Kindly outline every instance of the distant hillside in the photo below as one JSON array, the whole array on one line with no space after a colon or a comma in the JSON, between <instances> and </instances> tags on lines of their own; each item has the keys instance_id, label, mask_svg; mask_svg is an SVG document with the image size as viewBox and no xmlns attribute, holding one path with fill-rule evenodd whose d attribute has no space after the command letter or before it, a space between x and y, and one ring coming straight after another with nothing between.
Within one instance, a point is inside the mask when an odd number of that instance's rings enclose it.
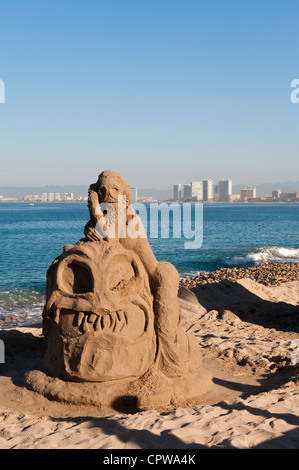
<instances>
[{"instance_id":1,"label":"distant hillside","mask_svg":"<svg viewBox=\"0 0 299 470\"><path fill-rule=\"evenodd\" d=\"M88 186L82 185L76 185L58 186L52 185L54 186L44 186L34 187L30 186L20 187L0 187L0 195L7 197L14 197L21 198L25 195L32 194L36 194L40 195L44 192L60 192L62 196L62 194L66 192L73 192L75 198L81 196L87 196L88 192Z\"/></svg>"},{"instance_id":2,"label":"distant hillside","mask_svg":"<svg viewBox=\"0 0 299 470\"><path fill-rule=\"evenodd\" d=\"M71 192L74 194L74 198L81 196L88 196L88 186L83 185L51 186L44 186L34 187L30 186L24 187L0 187L0 195L7 197L14 197L21 198L25 195L32 194L36 194L40 195L44 192L60 192L62 196L66 192ZM158 200L164 200L169 198L173 195L172 189L168 190L164 190L152 188L148 189L138 189L138 196L143 197L151 197Z\"/></svg>"},{"instance_id":3,"label":"distant hillside","mask_svg":"<svg viewBox=\"0 0 299 470\"><path fill-rule=\"evenodd\" d=\"M0 195L7 197L16 197L20 199L25 195L30 194L36 194L40 195L44 192L60 192L62 194L66 192L73 192L75 198L82 196L87 196L88 192L88 185L73 185L59 186L55 185L49 186L41 186L35 187L31 186L17 187L8 186L0 187ZM299 181L288 181L284 182L268 183L256 185L258 197L265 196L271 196L274 189L279 189L283 192L299 191ZM138 197L151 197L157 200L167 200L173 196L173 189L138 188ZM238 184L233 186L233 194L239 194L243 187L252 187L252 185Z\"/></svg>"},{"instance_id":4,"label":"distant hillside","mask_svg":"<svg viewBox=\"0 0 299 470\"><path fill-rule=\"evenodd\" d=\"M172 197L173 195L173 190L171 189L157 189L153 188L145 189L138 188L138 196L141 197L152 197L153 199L160 200L166 200Z\"/></svg>"},{"instance_id":5,"label":"distant hillside","mask_svg":"<svg viewBox=\"0 0 299 470\"><path fill-rule=\"evenodd\" d=\"M259 197L268 196L272 196L272 191L278 189L279 189L283 192L290 192L299 191L299 181L288 181L286 182L267 183L261 184L255 185L255 186L257 190L257 196ZM252 187L252 185L248 185L244 184L242 185L234 185L233 188L233 193L235 194L239 194L242 188L245 187Z\"/></svg>"}]
</instances>

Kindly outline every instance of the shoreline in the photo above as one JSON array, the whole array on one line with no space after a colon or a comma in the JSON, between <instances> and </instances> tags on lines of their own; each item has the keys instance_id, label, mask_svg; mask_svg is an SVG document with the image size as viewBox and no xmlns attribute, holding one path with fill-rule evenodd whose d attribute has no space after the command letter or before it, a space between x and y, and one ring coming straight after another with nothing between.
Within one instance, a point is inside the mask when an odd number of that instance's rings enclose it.
<instances>
[{"instance_id":1,"label":"shoreline","mask_svg":"<svg viewBox=\"0 0 299 470\"><path fill-rule=\"evenodd\" d=\"M291 204L295 205L299 204L298 200L283 201L273 200L264 200L242 201L188 201L178 201L166 199L166 200L161 199L145 200L141 197L137 202L146 204L147 203L165 203L170 204L175 203L182 204L187 203L209 205L244 205L267 204L271 205L276 204L282 205ZM27 205L31 203L36 204L40 204L71 203L87 203L87 200L74 200L66 201L68 200L46 201L34 201L12 200L0 200L0 204L7 204L11 203L13 204L18 203Z\"/></svg>"},{"instance_id":2,"label":"shoreline","mask_svg":"<svg viewBox=\"0 0 299 470\"><path fill-rule=\"evenodd\" d=\"M179 285L179 289L184 288L190 290L199 286L218 284L223 281L236 282L242 279L250 279L264 286L277 286L290 281L299 281L299 262L266 262L253 267L238 267L224 268L222 267L217 270L209 272L201 272L197 275L186 278L180 280ZM42 323L42 309L41 307L41 314L31 315L25 312L21 317L20 312L16 313L7 311L2 319L0 311L0 330L15 327L36 327Z\"/></svg>"},{"instance_id":3,"label":"shoreline","mask_svg":"<svg viewBox=\"0 0 299 470\"><path fill-rule=\"evenodd\" d=\"M181 280L179 287L191 289L200 285L218 283L225 280L235 282L238 280L248 278L266 286L277 286L289 281L299 281L299 262L266 262L253 267L242 267L220 268L217 270L210 272L201 272L199 275Z\"/></svg>"}]
</instances>

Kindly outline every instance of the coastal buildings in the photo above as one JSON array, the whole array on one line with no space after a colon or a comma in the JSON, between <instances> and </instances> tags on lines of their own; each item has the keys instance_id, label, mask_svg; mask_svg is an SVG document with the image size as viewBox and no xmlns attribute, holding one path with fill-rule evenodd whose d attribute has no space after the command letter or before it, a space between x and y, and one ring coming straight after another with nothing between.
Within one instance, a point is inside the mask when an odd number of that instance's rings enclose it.
<instances>
[{"instance_id":1,"label":"coastal buildings","mask_svg":"<svg viewBox=\"0 0 299 470\"><path fill-rule=\"evenodd\" d=\"M214 181L211 179L207 179L202 181L195 181L188 184L183 184L183 191L181 184L175 184L173 187L173 199L176 201L196 201L203 202L226 201L230 201L232 197L232 180L222 180L214 185Z\"/></svg>"},{"instance_id":2,"label":"coastal buildings","mask_svg":"<svg viewBox=\"0 0 299 470\"><path fill-rule=\"evenodd\" d=\"M275 189L277 190L272 191L272 199L283 202L290 202L295 201L299 199L299 192L295 191L291 192L283 192L279 189Z\"/></svg>"},{"instance_id":3,"label":"coastal buildings","mask_svg":"<svg viewBox=\"0 0 299 470\"><path fill-rule=\"evenodd\" d=\"M299 192L291 192L289 193L282 193L281 192L279 200L280 198L283 201L290 202L294 200L299 199Z\"/></svg>"},{"instance_id":4,"label":"coastal buildings","mask_svg":"<svg viewBox=\"0 0 299 470\"><path fill-rule=\"evenodd\" d=\"M181 200L182 196L182 188L181 184L176 184L174 185L173 186L173 198L176 202L177 201Z\"/></svg>"},{"instance_id":5,"label":"coastal buildings","mask_svg":"<svg viewBox=\"0 0 299 470\"><path fill-rule=\"evenodd\" d=\"M278 189L273 191L272 192L272 197L273 199L277 199L280 198L281 192L282 191Z\"/></svg>"},{"instance_id":6,"label":"coastal buildings","mask_svg":"<svg viewBox=\"0 0 299 470\"><path fill-rule=\"evenodd\" d=\"M24 199L24 201L30 202L34 202L39 200L39 195L37 194L29 194L25 195L23 199Z\"/></svg>"},{"instance_id":7,"label":"coastal buildings","mask_svg":"<svg viewBox=\"0 0 299 470\"><path fill-rule=\"evenodd\" d=\"M64 201L72 201L74 199L72 191L71 193L64 193Z\"/></svg>"},{"instance_id":8,"label":"coastal buildings","mask_svg":"<svg viewBox=\"0 0 299 470\"><path fill-rule=\"evenodd\" d=\"M161 189L141 190L139 196L137 187L131 187L132 203L137 202L188 202L219 203L276 202L285 203L289 202L294 203L299 203L299 183L291 186L285 184L281 188L273 189L268 187L265 189L258 187L234 186L236 194L233 194L232 179L222 179L217 182L210 179L206 179L202 181L193 181L187 184L178 183L173 185L172 194L172 198L170 189ZM65 191L72 191L63 193L63 187L55 186L52 187L48 186L40 189L45 191L38 194L34 193L34 188L37 192L38 188L31 187L28 192L29 187L24 187L24 193L20 192L20 188L16 188L15 194L11 189L1 188L0 203L11 202L23 202L32 205L36 203L81 202L88 202L87 188L75 188L69 186L64 188ZM263 191L271 193L269 195L263 195Z\"/></svg>"},{"instance_id":9,"label":"coastal buildings","mask_svg":"<svg viewBox=\"0 0 299 470\"><path fill-rule=\"evenodd\" d=\"M41 203L64 202L69 201L72 202L88 202L88 196L80 196L78 195L75 199L73 193L65 193L64 197L67 199L61 199L61 192L43 192L40 194L26 194L20 197L8 195L6 196L0 195L0 202L20 202L29 203L30 205L34 205L34 203Z\"/></svg>"},{"instance_id":10,"label":"coastal buildings","mask_svg":"<svg viewBox=\"0 0 299 470\"><path fill-rule=\"evenodd\" d=\"M201 201L203 200L203 183L201 182L192 182L184 185L184 189L183 196L184 200Z\"/></svg>"},{"instance_id":11,"label":"coastal buildings","mask_svg":"<svg viewBox=\"0 0 299 470\"><path fill-rule=\"evenodd\" d=\"M6 197L0 196L0 202L18 202L18 199L15 197Z\"/></svg>"},{"instance_id":12,"label":"coastal buildings","mask_svg":"<svg viewBox=\"0 0 299 470\"><path fill-rule=\"evenodd\" d=\"M256 188L248 188L244 187L241 191L240 196L242 201L246 201L256 199Z\"/></svg>"},{"instance_id":13,"label":"coastal buildings","mask_svg":"<svg viewBox=\"0 0 299 470\"><path fill-rule=\"evenodd\" d=\"M204 180L202 184L203 184L203 201L205 202L212 201L214 198L214 187L212 178L207 180Z\"/></svg>"},{"instance_id":14,"label":"coastal buildings","mask_svg":"<svg viewBox=\"0 0 299 470\"><path fill-rule=\"evenodd\" d=\"M191 185L192 184L185 184L183 187L183 193L182 198L185 199L190 200L192 196Z\"/></svg>"},{"instance_id":15,"label":"coastal buildings","mask_svg":"<svg viewBox=\"0 0 299 470\"><path fill-rule=\"evenodd\" d=\"M138 191L137 187L132 187L130 188L131 192L132 203L138 202Z\"/></svg>"},{"instance_id":16,"label":"coastal buildings","mask_svg":"<svg viewBox=\"0 0 299 470\"><path fill-rule=\"evenodd\" d=\"M226 180L220 180L218 183L218 189L219 195L218 193L219 201L230 201L230 197L232 194L232 180L230 179Z\"/></svg>"},{"instance_id":17,"label":"coastal buildings","mask_svg":"<svg viewBox=\"0 0 299 470\"><path fill-rule=\"evenodd\" d=\"M295 202L299 203L299 191L283 192L279 189L272 190L272 197L264 196L257 196L257 187L243 187L238 194L233 194L232 179L220 179L215 185L212 179L207 179L200 182L193 182L183 185L179 184L173 185L173 200L178 201L219 202Z\"/></svg>"},{"instance_id":18,"label":"coastal buildings","mask_svg":"<svg viewBox=\"0 0 299 470\"><path fill-rule=\"evenodd\" d=\"M203 199L203 183L201 182L192 182L190 183L191 189L191 200L200 201L204 200Z\"/></svg>"}]
</instances>

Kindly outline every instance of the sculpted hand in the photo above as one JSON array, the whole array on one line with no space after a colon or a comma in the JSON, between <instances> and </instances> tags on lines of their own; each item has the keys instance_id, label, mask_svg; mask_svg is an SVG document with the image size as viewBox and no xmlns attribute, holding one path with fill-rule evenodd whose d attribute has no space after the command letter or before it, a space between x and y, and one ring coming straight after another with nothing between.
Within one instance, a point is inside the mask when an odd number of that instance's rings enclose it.
<instances>
[{"instance_id":1,"label":"sculpted hand","mask_svg":"<svg viewBox=\"0 0 299 470\"><path fill-rule=\"evenodd\" d=\"M97 235L95 228L94 226L88 225L86 227L84 232L86 237L91 241L99 241L103 239L101 237Z\"/></svg>"}]
</instances>

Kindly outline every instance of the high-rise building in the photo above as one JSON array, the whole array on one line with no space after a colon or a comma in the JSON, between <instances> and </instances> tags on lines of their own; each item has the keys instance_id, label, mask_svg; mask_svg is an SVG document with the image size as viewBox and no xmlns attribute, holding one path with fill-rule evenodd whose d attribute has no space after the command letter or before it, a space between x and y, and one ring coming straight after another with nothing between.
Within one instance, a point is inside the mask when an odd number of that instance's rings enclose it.
<instances>
[{"instance_id":1,"label":"high-rise building","mask_svg":"<svg viewBox=\"0 0 299 470\"><path fill-rule=\"evenodd\" d=\"M26 201L30 202L34 202L39 200L39 195L35 194L27 194L29 195L24 195L23 200Z\"/></svg>"},{"instance_id":2,"label":"high-rise building","mask_svg":"<svg viewBox=\"0 0 299 470\"><path fill-rule=\"evenodd\" d=\"M244 187L240 192L241 200L245 201L251 199L256 199L256 188L248 188Z\"/></svg>"},{"instance_id":3,"label":"high-rise building","mask_svg":"<svg viewBox=\"0 0 299 470\"><path fill-rule=\"evenodd\" d=\"M203 183L201 182L192 182L189 184L185 184L184 187L184 199L189 200L191 200L202 201L203 197Z\"/></svg>"},{"instance_id":4,"label":"high-rise building","mask_svg":"<svg viewBox=\"0 0 299 470\"><path fill-rule=\"evenodd\" d=\"M218 183L214 185L214 199L215 201L219 201L219 187Z\"/></svg>"},{"instance_id":5,"label":"high-rise building","mask_svg":"<svg viewBox=\"0 0 299 470\"><path fill-rule=\"evenodd\" d=\"M54 194L55 193L51 192L49 193L48 194L48 202L53 202L54 200Z\"/></svg>"},{"instance_id":6,"label":"high-rise building","mask_svg":"<svg viewBox=\"0 0 299 470\"><path fill-rule=\"evenodd\" d=\"M218 196L220 201L229 201L232 194L232 180L230 179L226 180L220 180L218 183L219 192L219 196Z\"/></svg>"},{"instance_id":7,"label":"high-rise building","mask_svg":"<svg viewBox=\"0 0 299 470\"><path fill-rule=\"evenodd\" d=\"M202 201L203 199L203 183L201 182L191 182L191 188L192 196L192 200Z\"/></svg>"},{"instance_id":8,"label":"high-rise building","mask_svg":"<svg viewBox=\"0 0 299 470\"><path fill-rule=\"evenodd\" d=\"M272 198L279 199L281 195L281 190L277 189L278 190L274 190L272 193Z\"/></svg>"},{"instance_id":9,"label":"high-rise building","mask_svg":"<svg viewBox=\"0 0 299 470\"><path fill-rule=\"evenodd\" d=\"M45 192L43 192L41 196L42 203L43 202L47 202L47 193Z\"/></svg>"},{"instance_id":10,"label":"high-rise building","mask_svg":"<svg viewBox=\"0 0 299 470\"><path fill-rule=\"evenodd\" d=\"M191 184L184 184L183 193L183 195L184 199L189 200L192 198L192 193Z\"/></svg>"},{"instance_id":11,"label":"high-rise building","mask_svg":"<svg viewBox=\"0 0 299 470\"><path fill-rule=\"evenodd\" d=\"M64 199L65 201L69 201L73 200L73 193L64 193Z\"/></svg>"},{"instance_id":12,"label":"high-rise building","mask_svg":"<svg viewBox=\"0 0 299 470\"><path fill-rule=\"evenodd\" d=\"M297 199L299 199L299 192L292 192L288 193L281 193L280 197L282 200L289 201Z\"/></svg>"},{"instance_id":13,"label":"high-rise building","mask_svg":"<svg viewBox=\"0 0 299 470\"><path fill-rule=\"evenodd\" d=\"M61 197L60 193L58 192L56 192L55 195L55 201L60 201Z\"/></svg>"},{"instance_id":14,"label":"high-rise building","mask_svg":"<svg viewBox=\"0 0 299 470\"><path fill-rule=\"evenodd\" d=\"M214 190L213 181L212 179L208 179L203 181L203 201L209 201L214 199Z\"/></svg>"},{"instance_id":15,"label":"high-rise building","mask_svg":"<svg viewBox=\"0 0 299 470\"><path fill-rule=\"evenodd\" d=\"M138 202L138 189L136 187L132 187L130 188L131 192L131 195L132 203Z\"/></svg>"},{"instance_id":16,"label":"high-rise building","mask_svg":"<svg viewBox=\"0 0 299 470\"><path fill-rule=\"evenodd\" d=\"M173 187L173 199L176 201L180 200L182 196L181 184L175 184Z\"/></svg>"}]
</instances>

